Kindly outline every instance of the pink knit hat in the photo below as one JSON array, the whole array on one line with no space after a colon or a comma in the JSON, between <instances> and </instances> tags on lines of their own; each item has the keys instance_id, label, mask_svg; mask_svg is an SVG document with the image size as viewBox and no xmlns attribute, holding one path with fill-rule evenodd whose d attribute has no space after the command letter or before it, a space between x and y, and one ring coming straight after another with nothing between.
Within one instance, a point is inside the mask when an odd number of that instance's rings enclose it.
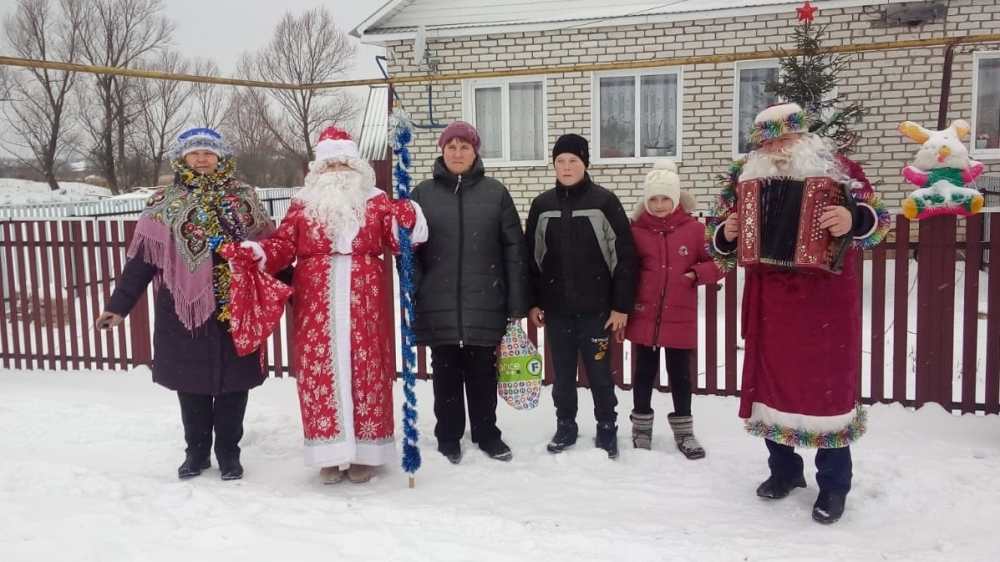
<instances>
[{"instance_id":1,"label":"pink knit hat","mask_svg":"<svg viewBox=\"0 0 1000 562\"><path fill-rule=\"evenodd\" d=\"M458 138L470 142L477 155L480 149L481 141L480 136L474 127L469 123L462 121L455 121L444 128L439 138L438 145L442 150L452 140Z\"/></svg>"}]
</instances>

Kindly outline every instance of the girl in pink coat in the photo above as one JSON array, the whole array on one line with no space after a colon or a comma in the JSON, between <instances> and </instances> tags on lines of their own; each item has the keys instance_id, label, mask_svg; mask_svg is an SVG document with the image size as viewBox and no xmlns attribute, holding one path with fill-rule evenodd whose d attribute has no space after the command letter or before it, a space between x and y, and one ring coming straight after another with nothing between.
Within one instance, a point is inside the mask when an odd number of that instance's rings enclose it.
<instances>
[{"instance_id":1,"label":"girl in pink coat","mask_svg":"<svg viewBox=\"0 0 1000 562\"><path fill-rule=\"evenodd\" d=\"M653 386L659 375L660 351L664 352L674 411L667 416L678 448L689 459L703 458L705 452L694 436L691 409L692 390L690 372L691 351L697 346L698 285L716 283L723 275L709 254L704 240L705 226L689 213L695 208L695 198L681 189L675 163L666 158L657 162L646 177L644 195L634 211L632 230L640 262L637 298L623 334L618 334L619 339L627 339L634 343L635 369L633 376L633 410L631 414L633 443L636 448L650 449L654 414L651 405Z\"/></svg>"}]
</instances>

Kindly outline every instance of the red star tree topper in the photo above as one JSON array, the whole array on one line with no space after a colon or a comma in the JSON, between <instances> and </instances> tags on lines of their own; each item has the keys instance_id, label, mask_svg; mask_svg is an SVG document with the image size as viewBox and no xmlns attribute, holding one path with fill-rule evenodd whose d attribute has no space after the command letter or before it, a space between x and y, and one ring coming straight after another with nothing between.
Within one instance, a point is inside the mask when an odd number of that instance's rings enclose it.
<instances>
[{"instance_id":1,"label":"red star tree topper","mask_svg":"<svg viewBox=\"0 0 1000 562\"><path fill-rule=\"evenodd\" d=\"M796 9L798 16L798 21L811 22L814 20L814 15L818 8L811 6L810 2L806 1L802 7Z\"/></svg>"}]
</instances>

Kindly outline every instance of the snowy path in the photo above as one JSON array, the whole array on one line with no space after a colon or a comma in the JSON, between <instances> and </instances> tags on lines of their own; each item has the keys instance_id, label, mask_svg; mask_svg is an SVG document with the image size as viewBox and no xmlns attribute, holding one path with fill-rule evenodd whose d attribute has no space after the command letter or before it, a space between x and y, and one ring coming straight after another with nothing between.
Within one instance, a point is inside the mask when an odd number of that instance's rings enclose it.
<instances>
[{"instance_id":1,"label":"snowy path","mask_svg":"<svg viewBox=\"0 0 1000 562\"><path fill-rule=\"evenodd\" d=\"M709 453L703 461L687 461L674 449L664 414L670 410L669 395L654 395L657 418L653 452L633 451L627 437L628 393L620 393L622 459L614 463L592 447L593 427L589 394L581 392L581 440L570 453L554 457L544 450L555 422L548 390L537 410L519 413L500 403L500 426L515 455L509 465L487 459L466 438L463 464L453 467L434 451L430 384L418 383L424 464L411 491L397 462L367 485L322 486L301 462L301 435L293 380L272 380L251 393L244 442L245 480L224 484L214 468L194 480L181 482L174 477L184 449L175 395L149 382L148 372L0 372L0 561L40 561L315 560L456 561L797 561L994 561L1000 558L1000 418L949 415L933 405L915 413L894 405L872 408L869 434L854 448L855 482L844 520L828 528L812 522L809 512L816 493L811 452L805 452L809 487L776 504L758 500L752 492L767 473L763 443L742 433L735 398L695 397L696 432Z\"/></svg>"}]
</instances>

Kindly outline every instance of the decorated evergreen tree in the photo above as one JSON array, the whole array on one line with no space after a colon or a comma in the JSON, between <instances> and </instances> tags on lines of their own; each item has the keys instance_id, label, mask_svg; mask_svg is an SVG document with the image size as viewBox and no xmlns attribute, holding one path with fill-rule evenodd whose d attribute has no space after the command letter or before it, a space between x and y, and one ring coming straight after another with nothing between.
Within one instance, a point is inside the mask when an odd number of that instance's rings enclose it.
<instances>
[{"instance_id":1,"label":"decorated evergreen tree","mask_svg":"<svg viewBox=\"0 0 1000 562\"><path fill-rule=\"evenodd\" d=\"M807 0L803 7L796 8L801 25L795 28L793 32L797 54L778 53L780 69L780 79L765 84L765 91L776 94L781 99L799 104L808 114L812 120L811 132L830 139L838 152L845 155L852 153L858 139L857 133L850 128L864 117L865 111L861 105L856 103L844 103L837 93L838 75L848 65L848 56L820 52L826 28L812 25L816 9Z\"/></svg>"}]
</instances>

